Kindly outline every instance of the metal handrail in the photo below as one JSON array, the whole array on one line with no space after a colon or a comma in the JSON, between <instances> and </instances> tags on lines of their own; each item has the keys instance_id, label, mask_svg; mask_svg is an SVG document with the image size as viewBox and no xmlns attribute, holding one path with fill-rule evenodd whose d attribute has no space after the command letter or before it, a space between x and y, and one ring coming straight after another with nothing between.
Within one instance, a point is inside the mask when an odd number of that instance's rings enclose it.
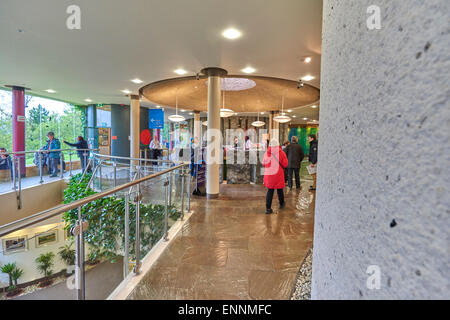
<instances>
[{"instance_id":1,"label":"metal handrail","mask_svg":"<svg viewBox=\"0 0 450 320\"><path fill-rule=\"evenodd\" d=\"M154 159L144 158L135 158L131 157L115 156L107 155L95 153L93 153L94 158L95 157L104 158L108 158L122 160L140 161L155 162L160 162L169 163L173 163L173 161L171 160Z\"/></svg>"},{"instance_id":2,"label":"metal handrail","mask_svg":"<svg viewBox=\"0 0 450 320\"><path fill-rule=\"evenodd\" d=\"M65 149L48 149L50 150L45 149L33 150L26 151L6 152L2 152L2 154L15 155L25 154L30 153L34 153L38 152L41 153L52 152L71 151L96 151L100 150L98 148L94 149L95 148L82 149L78 149L69 148Z\"/></svg>"},{"instance_id":3,"label":"metal handrail","mask_svg":"<svg viewBox=\"0 0 450 320\"><path fill-rule=\"evenodd\" d=\"M187 165L183 163L159 172L146 176L133 181L87 197L73 202L72 203L54 207L33 215L29 217L15 221L0 227L0 237L3 237L15 231L25 228L53 217L65 212L79 207L96 200L115 193L154 178L175 170L179 169Z\"/></svg>"}]
</instances>

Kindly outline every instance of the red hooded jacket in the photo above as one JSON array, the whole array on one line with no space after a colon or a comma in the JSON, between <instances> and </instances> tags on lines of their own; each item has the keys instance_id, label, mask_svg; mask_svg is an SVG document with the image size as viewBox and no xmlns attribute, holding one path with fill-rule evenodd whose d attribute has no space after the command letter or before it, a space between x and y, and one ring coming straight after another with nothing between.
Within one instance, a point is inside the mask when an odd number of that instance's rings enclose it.
<instances>
[{"instance_id":1,"label":"red hooded jacket","mask_svg":"<svg viewBox=\"0 0 450 320\"><path fill-rule=\"evenodd\" d=\"M275 147L269 147L264 156L262 163L265 168L264 177L264 186L269 189L281 189L285 187L284 167L285 169L288 164L288 160L286 154L282 150L280 146Z\"/></svg>"}]
</instances>

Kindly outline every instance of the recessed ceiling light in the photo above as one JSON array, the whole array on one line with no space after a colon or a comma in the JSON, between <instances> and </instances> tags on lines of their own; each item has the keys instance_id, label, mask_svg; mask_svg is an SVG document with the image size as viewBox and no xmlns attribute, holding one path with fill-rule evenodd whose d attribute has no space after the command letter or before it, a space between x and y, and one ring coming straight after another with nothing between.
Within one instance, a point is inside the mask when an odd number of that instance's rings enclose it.
<instances>
[{"instance_id":1,"label":"recessed ceiling light","mask_svg":"<svg viewBox=\"0 0 450 320\"><path fill-rule=\"evenodd\" d=\"M254 68L250 67L247 67L241 70L241 71L248 74L253 73L256 71Z\"/></svg>"},{"instance_id":2,"label":"recessed ceiling light","mask_svg":"<svg viewBox=\"0 0 450 320\"><path fill-rule=\"evenodd\" d=\"M307 118L303 118L304 121L305 119L305 121L309 119Z\"/></svg>"},{"instance_id":3,"label":"recessed ceiling light","mask_svg":"<svg viewBox=\"0 0 450 320\"><path fill-rule=\"evenodd\" d=\"M135 79L130 80L134 83L139 84L143 82L143 81L137 78Z\"/></svg>"},{"instance_id":4,"label":"recessed ceiling light","mask_svg":"<svg viewBox=\"0 0 450 320\"><path fill-rule=\"evenodd\" d=\"M191 112L189 112L189 115L193 115L193 113Z\"/></svg>"},{"instance_id":5,"label":"recessed ceiling light","mask_svg":"<svg viewBox=\"0 0 450 320\"><path fill-rule=\"evenodd\" d=\"M222 34L225 38L230 39L235 39L239 38L242 34L240 31L234 28L231 28L224 30Z\"/></svg>"},{"instance_id":6,"label":"recessed ceiling light","mask_svg":"<svg viewBox=\"0 0 450 320\"><path fill-rule=\"evenodd\" d=\"M317 108L317 105L313 105L313 106L310 107L312 108Z\"/></svg>"},{"instance_id":7,"label":"recessed ceiling light","mask_svg":"<svg viewBox=\"0 0 450 320\"><path fill-rule=\"evenodd\" d=\"M315 79L315 77L310 75L307 75L303 77L302 80L305 81L310 81L314 79Z\"/></svg>"},{"instance_id":8,"label":"recessed ceiling light","mask_svg":"<svg viewBox=\"0 0 450 320\"><path fill-rule=\"evenodd\" d=\"M179 110L182 112L186 112L187 111L183 109Z\"/></svg>"},{"instance_id":9,"label":"recessed ceiling light","mask_svg":"<svg viewBox=\"0 0 450 320\"><path fill-rule=\"evenodd\" d=\"M44 91L47 91L45 92L52 93L56 93L56 91L52 89L48 89Z\"/></svg>"},{"instance_id":10,"label":"recessed ceiling light","mask_svg":"<svg viewBox=\"0 0 450 320\"><path fill-rule=\"evenodd\" d=\"M154 106L157 108L161 108L161 106L159 105Z\"/></svg>"},{"instance_id":11,"label":"recessed ceiling light","mask_svg":"<svg viewBox=\"0 0 450 320\"><path fill-rule=\"evenodd\" d=\"M260 114L264 115L266 113L262 112Z\"/></svg>"},{"instance_id":12,"label":"recessed ceiling light","mask_svg":"<svg viewBox=\"0 0 450 320\"><path fill-rule=\"evenodd\" d=\"M296 118L296 115L291 116L294 118Z\"/></svg>"},{"instance_id":13,"label":"recessed ceiling light","mask_svg":"<svg viewBox=\"0 0 450 320\"><path fill-rule=\"evenodd\" d=\"M88 98L84 100L87 102L92 102L92 100Z\"/></svg>"},{"instance_id":14,"label":"recessed ceiling light","mask_svg":"<svg viewBox=\"0 0 450 320\"><path fill-rule=\"evenodd\" d=\"M310 63L312 59L311 57L306 57L304 60L305 63Z\"/></svg>"},{"instance_id":15,"label":"recessed ceiling light","mask_svg":"<svg viewBox=\"0 0 450 320\"><path fill-rule=\"evenodd\" d=\"M293 111L290 109L288 110L286 111L290 113Z\"/></svg>"},{"instance_id":16,"label":"recessed ceiling light","mask_svg":"<svg viewBox=\"0 0 450 320\"><path fill-rule=\"evenodd\" d=\"M183 69L179 68L179 69L174 70L175 73L179 75L183 75L187 73L187 71Z\"/></svg>"},{"instance_id":17,"label":"recessed ceiling light","mask_svg":"<svg viewBox=\"0 0 450 320\"><path fill-rule=\"evenodd\" d=\"M235 112L234 115L238 115L239 114Z\"/></svg>"},{"instance_id":18,"label":"recessed ceiling light","mask_svg":"<svg viewBox=\"0 0 450 320\"><path fill-rule=\"evenodd\" d=\"M131 94L131 91L127 89L121 91L126 94Z\"/></svg>"}]
</instances>

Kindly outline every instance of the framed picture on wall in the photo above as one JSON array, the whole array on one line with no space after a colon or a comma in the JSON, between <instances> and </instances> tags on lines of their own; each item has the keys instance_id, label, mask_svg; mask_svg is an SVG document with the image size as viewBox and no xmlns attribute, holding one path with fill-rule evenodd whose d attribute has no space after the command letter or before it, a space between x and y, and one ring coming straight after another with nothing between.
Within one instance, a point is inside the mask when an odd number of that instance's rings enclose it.
<instances>
[{"instance_id":1,"label":"framed picture on wall","mask_svg":"<svg viewBox=\"0 0 450 320\"><path fill-rule=\"evenodd\" d=\"M2 240L3 253L6 255L6 254L10 254L24 251L28 250L28 245L27 236L20 236L18 237L3 239Z\"/></svg>"},{"instance_id":2,"label":"framed picture on wall","mask_svg":"<svg viewBox=\"0 0 450 320\"><path fill-rule=\"evenodd\" d=\"M36 246L37 248L40 247L56 243L58 240L58 230L53 230L42 233L36 234L35 239L36 237Z\"/></svg>"}]
</instances>

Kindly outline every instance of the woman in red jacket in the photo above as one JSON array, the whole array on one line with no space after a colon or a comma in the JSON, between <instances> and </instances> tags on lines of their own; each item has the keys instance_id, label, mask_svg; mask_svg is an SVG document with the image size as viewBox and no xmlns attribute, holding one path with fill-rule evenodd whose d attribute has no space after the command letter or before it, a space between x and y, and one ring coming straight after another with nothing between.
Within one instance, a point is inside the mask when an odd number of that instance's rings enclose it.
<instances>
[{"instance_id":1,"label":"woman in red jacket","mask_svg":"<svg viewBox=\"0 0 450 320\"><path fill-rule=\"evenodd\" d=\"M266 214L270 214L274 212L271 207L274 191L276 188L279 202L279 208L282 209L285 207L284 195L283 190L285 186L284 168L286 168L288 164L288 160L286 154L284 153L276 140L272 140L264 156L262 163L265 168L264 175L264 186L268 189L266 199Z\"/></svg>"}]
</instances>

